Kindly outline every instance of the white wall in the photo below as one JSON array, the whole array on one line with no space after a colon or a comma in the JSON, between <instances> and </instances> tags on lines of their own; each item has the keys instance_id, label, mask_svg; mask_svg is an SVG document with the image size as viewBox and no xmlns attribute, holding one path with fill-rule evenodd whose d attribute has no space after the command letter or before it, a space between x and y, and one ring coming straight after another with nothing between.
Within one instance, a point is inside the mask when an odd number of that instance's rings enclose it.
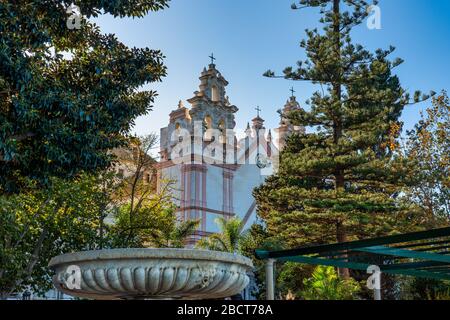
<instances>
[{"instance_id":1,"label":"white wall","mask_svg":"<svg viewBox=\"0 0 450 320\"><path fill-rule=\"evenodd\" d=\"M256 165L252 164L247 164L239 167L239 168L235 173L233 182L234 196L234 200L235 212L242 220L255 200L252 195L253 189L263 183L264 179L260 174L260 169ZM247 228L255 221L256 217L256 210L254 209L252 214L250 218L245 226Z\"/></svg>"}]
</instances>

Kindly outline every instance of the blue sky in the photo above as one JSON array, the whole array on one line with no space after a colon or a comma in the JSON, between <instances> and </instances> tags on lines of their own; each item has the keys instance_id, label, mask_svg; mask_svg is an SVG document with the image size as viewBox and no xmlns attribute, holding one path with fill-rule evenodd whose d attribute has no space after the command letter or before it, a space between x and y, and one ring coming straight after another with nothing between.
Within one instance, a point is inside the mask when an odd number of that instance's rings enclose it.
<instances>
[{"instance_id":1,"label":"blue sky","mask_svg":"<svg viewBox=\"0 0 450 320\"><path fill-rule=\"evenodd\" d=\"M162 83L149 86L159 92L153 111L137 120L134 130L139 135L155 132L167 124L170 111L176 108L178 101L190 98L198 87L200 71L210 62L208 56L214 51L217 67L230 83L227 91L231 103L236 105L240 110L237 115L237 128L244 128L247 122L254 117L258 104L262 109L262 116L266 121L266 128L276 128L279 120L276 110L282 107L290 94L289 90L293 85L298 99L303 106L315 88L305 83L265 78L261 75L268 69L279 71L305 57L299 45L300 40L305 38L305 29L317 26L318 13L316 9L294 11L289 8L293 0L172 0L169 9L148 15L139 19L115 19L110 16L103 16L95 20L105 33L115 33L121 41L130 46L156 48L162 50L166 57L165 62L168 68L168 75ZM383 48L394 45L397 49L393 56L403 58L406 62L396 70L404 87L412 92L417 89L424 91L450 89L450 0L380 0L382 30L370 30L363 25L354 31L353 39L370 49ZM406 129L411 128L419 118L419 111L427 105L421 104L407 107L402 116Z\"/></svg>"}]
</instances>

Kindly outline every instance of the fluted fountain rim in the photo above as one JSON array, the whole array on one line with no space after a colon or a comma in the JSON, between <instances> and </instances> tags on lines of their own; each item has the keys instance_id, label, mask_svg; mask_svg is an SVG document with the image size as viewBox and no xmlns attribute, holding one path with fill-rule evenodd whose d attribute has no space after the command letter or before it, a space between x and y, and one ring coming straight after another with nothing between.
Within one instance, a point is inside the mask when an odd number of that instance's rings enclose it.
<instances>
[{"instance_id":1,"label":"fluted fountain rim","mask_svg":"<svg viewBox=\"0 0 450 320\"><path fill-rule=\"evenodd\" d=\"M191 259L209 261L217 261L228 262L242 265L250 269L253 268L252 260L239 254L224 252L198 249L176 248L118 248L114 249L93 250L63 254L52 258L48 265L51 268L58 265L65 264L104 260L153 259Z\"/></svg>"}]
</instances>

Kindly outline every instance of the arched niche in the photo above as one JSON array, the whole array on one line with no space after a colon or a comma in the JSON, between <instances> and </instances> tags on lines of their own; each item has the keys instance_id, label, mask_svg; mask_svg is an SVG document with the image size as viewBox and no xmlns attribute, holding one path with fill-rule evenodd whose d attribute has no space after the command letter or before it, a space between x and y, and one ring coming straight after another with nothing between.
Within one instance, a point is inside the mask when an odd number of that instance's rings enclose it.
<instances>
[{"instance_id":1,"label":"arched niche","mask_svg":"<svg viewBox=\"0 0 450 320\"><path fill-rule=\"evenodd\" d=\"M207 115L204 117L203 124L204 129L203 127L205 133L204 137L205 141L211 141L213 136L212 132L208 131L208 129L213 129L213 120L211 116L209 115Z\"/></svg>"}]
</instances>

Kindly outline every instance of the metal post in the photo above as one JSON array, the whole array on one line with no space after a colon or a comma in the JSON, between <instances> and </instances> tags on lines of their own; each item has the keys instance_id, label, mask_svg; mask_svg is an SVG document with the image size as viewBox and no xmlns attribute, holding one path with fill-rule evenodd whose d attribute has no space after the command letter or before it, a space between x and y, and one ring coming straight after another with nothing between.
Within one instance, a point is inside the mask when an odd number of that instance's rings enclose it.
<instances>
[{"instance_id":1,"label":"metal post","mask_svg":"<svg viewBox=\"0 0 450 320\"><path fill-rule=\"evenodd\" d=\"M266 264L266 299L269 300L275 300L274 285L274 264L276 260L274 259L267 259Z\"/></svg>"}]
</instances>

